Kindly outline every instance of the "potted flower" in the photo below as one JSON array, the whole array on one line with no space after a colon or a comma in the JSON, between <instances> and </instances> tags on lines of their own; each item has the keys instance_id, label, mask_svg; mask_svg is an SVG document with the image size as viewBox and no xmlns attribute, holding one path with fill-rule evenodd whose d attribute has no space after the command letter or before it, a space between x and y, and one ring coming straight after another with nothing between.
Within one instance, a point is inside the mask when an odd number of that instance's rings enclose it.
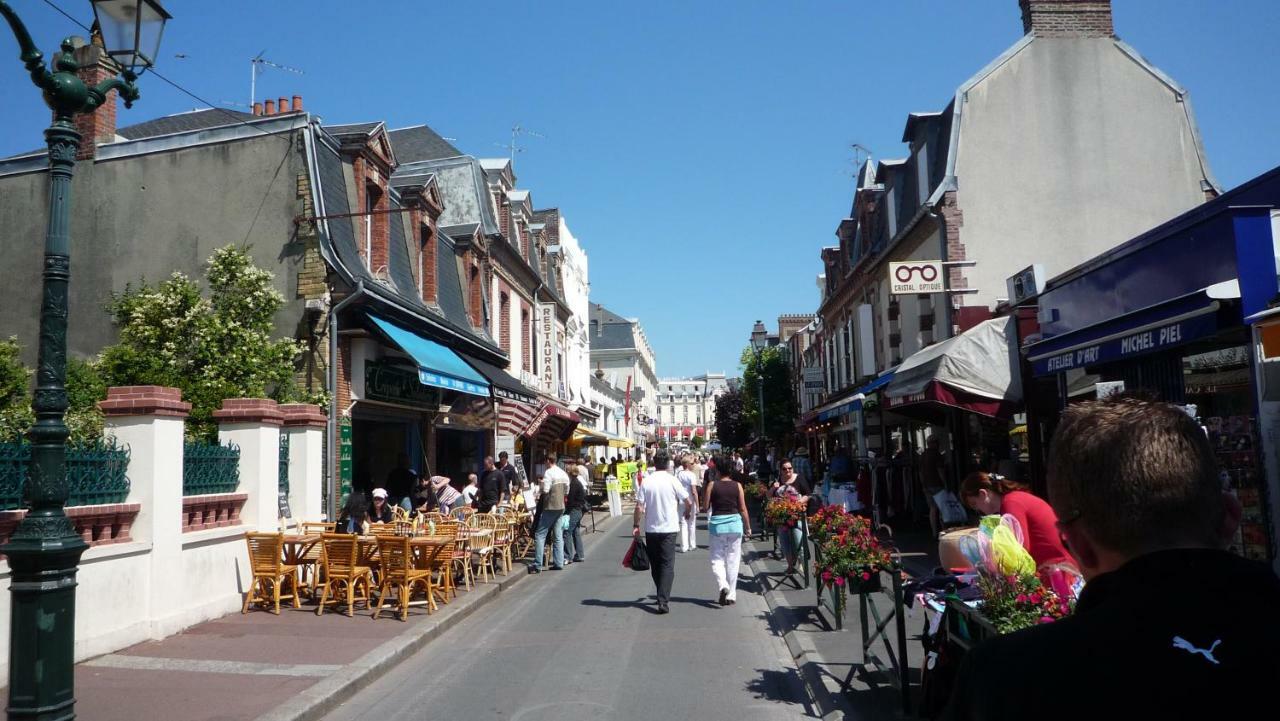
<instances>
[{"instance_id":1,"label":"potted flower","mask_svg":"<svg viewBox=\"0 0 1280 721\"><path fill-rule=\"evenodd\" d=\"M765 520L767 525L771 527L781 527L794 528L798 526L805 515L806 507L805 503L795 498L776 498L769 501L765 508Z\"/></svg>"},{"instance_id":2,"label":"potted flower","mask_svg":"<svg viewBox=\"0 0 1280 721\"><path fill-rule=\"evenodd\" d=\"M981 613L998 634L1005 634L1043 623L1049 623L1071 614L1073 605L1071 601L1060 596L1042 583L1038 577L1032 574L1013 575L995 574L982 574L978 583L982 596L980 608Z\"/></svg>"},{"instance_id":3,"label":"potted flower","mask_svg":"<svg viewBox=\"0 0 1280 721\"><path fill-rule=\"evenodd\" d=\"M836 614L838 626L843 616L844 598L848 593L863 594L881 589L880 570L891 570L895 567L889 549L881 545L873 534L871 523L863 517L848 513L840 506L826 506L809 518L810 533L814 541L815 553L814 571L818 579L819 603L824 589L830 593L832 611Z\"/></svg>"}]
</instances>

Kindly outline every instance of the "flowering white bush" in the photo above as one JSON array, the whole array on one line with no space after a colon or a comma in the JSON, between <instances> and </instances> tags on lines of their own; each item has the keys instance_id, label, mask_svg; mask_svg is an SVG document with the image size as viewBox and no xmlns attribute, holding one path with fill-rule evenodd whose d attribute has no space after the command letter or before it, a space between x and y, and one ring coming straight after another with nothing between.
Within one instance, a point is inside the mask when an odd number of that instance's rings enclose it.
<instances>
[{"instance_id":1,"label":"flowering white bush","mask_svg":"<svg viewBox=\"0 0 1280 721\"><path fill-rule=\"evenodd\" d=\"M103 350L100 363L107 385L154 384L181 388L184 400L193 403L187 433L194 437L216 438L212 414L227 397L268 397L283 401L308 400L295 381L294 365L306 346L292 339L272 339L273 319L286 300L272 285L273 273L254 266L247 248L233 245L216 250L210 258L206 274L209 296L204 298L197 283L178 271L156 286L140 285L113 296L108 308L120 330L120 343Z\"/></svg>"}]
</instances>

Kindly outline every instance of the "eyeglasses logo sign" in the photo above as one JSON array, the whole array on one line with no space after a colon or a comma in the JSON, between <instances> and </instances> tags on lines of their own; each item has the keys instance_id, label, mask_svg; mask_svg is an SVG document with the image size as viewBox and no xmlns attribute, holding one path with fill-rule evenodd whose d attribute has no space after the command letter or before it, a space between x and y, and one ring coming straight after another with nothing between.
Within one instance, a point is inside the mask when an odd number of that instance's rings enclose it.
<instances>
[{"instance_id":1,"label":"eyeglasses logo sign","mask_svg":"<svg viewBox=\"0 0 1280 721\"><path fill-rule=\"evenodd\" d=\"M916 294L940 292L946 291L943 275L943 267L941 261L908 261L889 263L889 270L890 290L892 294Z\"/></svg>"}]
</instances>

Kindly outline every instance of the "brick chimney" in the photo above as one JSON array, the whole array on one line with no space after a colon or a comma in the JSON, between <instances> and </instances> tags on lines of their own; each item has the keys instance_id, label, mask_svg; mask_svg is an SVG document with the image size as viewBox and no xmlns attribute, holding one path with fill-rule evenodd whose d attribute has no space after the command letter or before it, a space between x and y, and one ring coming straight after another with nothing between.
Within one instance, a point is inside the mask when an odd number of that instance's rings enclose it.
<instances>
[{"instance_id":1,"label":"brick chimney","mask_svg":"<svg viewBox=\"0 0 1280 721\"><path fill-rule=\"evenodd\" d=\"M1107 0L1019 0L1024 28L1024 33L1044 37L1074 38L1113 37L1114 31L1111 2Z\"/></svg>"},{"instance_id":2,"label":"brick chimney","mask_svg":"<svg viewBox=\"0 0 1280 721\"><path fill-rule=\"evenodd\" d=\"M264 116L272 116L276 114L276 105L274 100L269 99L265 100L264 107Z\"/></svg>"},{"instance_id":3,"label":"brick chimney","mask_svg":"<svg viewBox=\"0 0 1280 721\"><path fill-rule=\"evenodd\" d=\"M300 112L303 110L302 95L293 95L292 100L292 110L295 112Z\"/></svg>"},{"instance_id":4,"label":"brick chimney","mask_svg":"<svg viewBox=\"0 0 1280 721\"><path fill-rule=\"evenodd\" d=\"M95 158L97 144L114 142L116 138L118 93L115 89L108 93L104 103L91 113L76 115L75 120L76 128L83 135L77 155L78 160ZM89 43L76 48L73 56L81 68L76 73L86 85L94 86L117 75L117 66L106 53L101 36L95 32Z\"/></svg>"},{"instance_id":5,"label":"brick chimney","mask_svg":"<svg viewBox=\"0 0 1280 721\"><path fill-rule=\"evenodd\" d=\"M263 104L259 102L254 102L252 108L252 114L255 116L263 116Z\"/></svg>"},{"instance_id":6,"label":"brick chimney","mask_svg":"<svg viewBox=\"0 0 1280 721\"><path fill-rule=\"evenodd\" d=\"M291 111L289 103L289 99L281 96L278 100L278 113L287 113Z\"/></svg>"}]
</instances>

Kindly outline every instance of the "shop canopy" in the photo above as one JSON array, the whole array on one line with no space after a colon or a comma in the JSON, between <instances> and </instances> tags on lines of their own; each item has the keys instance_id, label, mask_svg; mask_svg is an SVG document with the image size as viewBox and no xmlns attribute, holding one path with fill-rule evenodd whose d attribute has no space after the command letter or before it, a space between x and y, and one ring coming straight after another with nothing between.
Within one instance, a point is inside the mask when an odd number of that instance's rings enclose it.
<instances>
[{"instance_id":1,"label":"shop canopy","mask_svg":"<svg viewBox=\"0 0 1280 721\"><path fill-rule=\"evenodd\" d=\"M486 379L451 349L372 313L368 313L368 317L389 340L412 358L418 366L419 380L422 384L463 393L488 397L490 393L490 387Z\"/></svg>"},{"instance_id":2,"label":"shop canopy","mask_svg":"<svg viewBox=\"0 0 1280 721\"><path fill-rule=\"evenodd\" d=\"M861 408L866 396L879 390L888 384L894 377L893 371L889 371L847 394L816 409L810 413L814 420L821 422L836 418Z\"/></svg>"},{"instance_id":3,"label":"shop canopy","mask_svg":"<svg viewBox=\"0 0 1280 721\"><path fill-rule=\"evenodd\" d=\"M574 432L573 441L583 446L598 446L614 448L630 448L635 445L632 441L591 430L578 427Z\"/></svg>"},{"instance_id":4,"label":"shop canopy","mask_svg":"<svg viewBox=\"0 0 1280 721\"><path fill-rule=\"evenodd\" d=\"M525 386L518 380L504 370L486 362L465 354L460 354L464 360L488 379L492 387L493 395L500 400L507 400L532 405L538 405L539 401L535 392Z\"/></svg>"},{"instance_id":5,"label":"shop canopy","mask_svg":"<svg viewBox=\"0 0 1280 721\"><path fill-rule=\"evenodd\" d=\"M574 430L573 436L571 440L582 445L607 445L608 437L604 434L588 429L579 427Z\"/></svg>"},{"instance_id":6,"label":"shop canopy","mask_svg":"<svg viewBox=\"0 0 1280 721\"><path fill-rule=\"evenodd\" d=\"M940 404L994 417L1010 417L1022 399L1020 379L1014 365L1017 361L1016 319L1006 316L983 322L958 335L924 349L906 359L897 369L885 389L886 407L894 411L919 404Z\"/></svg>"},{"instance_id":7,"label":"shop canopy","mask_svg":"<svg viewBox=\"0 0 1280 721\"><path fill-rule=\"evenodd\" d=\"M1239 282L1231 280L1146 308L1040 341L1029 347L1028 354L1036 377L1071 371L1082 371L1088 367L1154 353L1209 337L1223 329L1240 323L1239 311L1233 303L1241 297Z\"/></svg>"}]
</instances>

